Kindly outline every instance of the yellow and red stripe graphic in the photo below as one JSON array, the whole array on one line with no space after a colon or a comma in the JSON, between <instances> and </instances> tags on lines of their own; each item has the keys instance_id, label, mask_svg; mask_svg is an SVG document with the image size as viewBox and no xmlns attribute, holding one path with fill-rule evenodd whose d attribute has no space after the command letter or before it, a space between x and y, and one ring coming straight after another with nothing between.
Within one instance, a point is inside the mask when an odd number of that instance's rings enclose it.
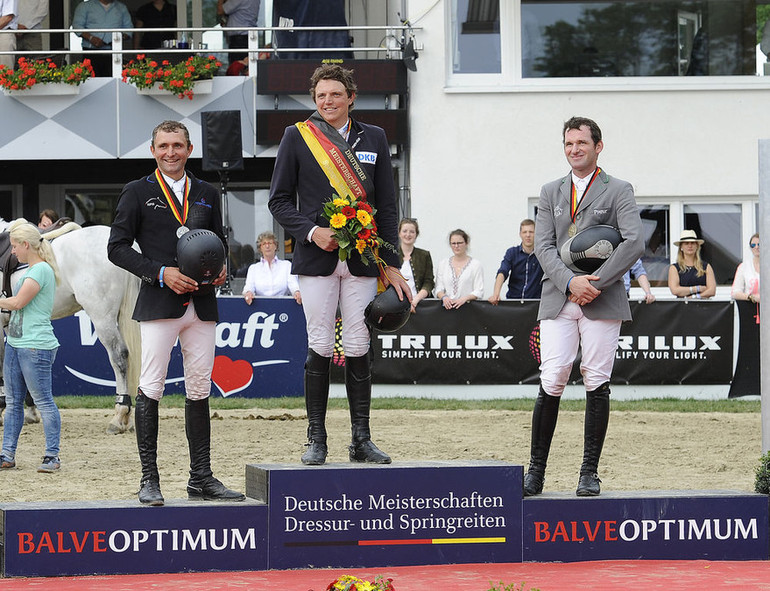
<instances>
[{"instance_id":1,"label":"yellow and red stripe graphic","mask_svg":"<svg viewBox=\"0 0 770 591\"><path fill-rule=\"evenodd\" d=\"M288 542L283 545L293 547L324 546L381 546L385 545L389 546L400 545L430 545L453 544L495 544L504 543L507 541L506 537L474 537L472 538L435 538L413 539L392 539L370 540L323 541L315 542Z\"/></svg>"}]
</instances>

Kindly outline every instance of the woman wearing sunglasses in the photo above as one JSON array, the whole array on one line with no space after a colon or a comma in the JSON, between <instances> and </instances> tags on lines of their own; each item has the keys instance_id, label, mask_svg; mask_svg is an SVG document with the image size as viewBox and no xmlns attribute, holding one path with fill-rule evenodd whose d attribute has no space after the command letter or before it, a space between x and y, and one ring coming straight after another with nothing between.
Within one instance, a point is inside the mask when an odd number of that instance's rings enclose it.
<instances>
[{"instance_id":1,"label":"woman wearing sunglasses","mask_svg":"<svg viewBox=\"0 0 770 591\"><path fill-rule=\"evenodd\" d=\"M731 295L734 300L745 300L758 303L760 299L760 247L759 234L756 233L751 236L749 243L752 255L752 259L743 262L738 265L732 286Z\"/></svg>"}]
</instances>

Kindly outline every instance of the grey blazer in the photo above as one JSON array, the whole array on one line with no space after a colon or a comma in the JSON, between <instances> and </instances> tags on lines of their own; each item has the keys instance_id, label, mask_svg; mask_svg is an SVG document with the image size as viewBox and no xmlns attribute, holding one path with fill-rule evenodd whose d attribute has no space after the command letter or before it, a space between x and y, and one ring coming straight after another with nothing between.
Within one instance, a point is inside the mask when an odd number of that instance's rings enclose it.
<instances>
[{"instance_id":1,"label":"grey blazer","mask_svg":"<svg viewBox=\"0 0 770 591\"><path fill-rule=\"evenodd\" d=\"M593 302L582 307L585 316L591 319L631 320L630 308L622 277L644 252L644 241L641 222L632 187L628 182L609 176L602 170L582 199L575 220L578 231L599 224L607 224L617 228L624 240L619 246L594 274L601 277L592 284L602 292ZM535 253L544 271L542 296L537 320L556 318L567 299L567 284L576 273L568 268L559 257L559 248L569 239L568 229L571 224L570 207L571 173L565 177L544 185L541 190L536 221Z\"/></svg>"}]
</instances>

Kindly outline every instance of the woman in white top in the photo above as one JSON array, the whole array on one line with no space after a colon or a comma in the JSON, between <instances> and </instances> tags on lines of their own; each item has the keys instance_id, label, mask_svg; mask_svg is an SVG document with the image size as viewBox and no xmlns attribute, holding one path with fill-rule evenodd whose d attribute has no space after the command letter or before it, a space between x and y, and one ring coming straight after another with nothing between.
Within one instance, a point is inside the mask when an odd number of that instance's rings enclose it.
<instances>
[{"instance_id":1,"label":"woman in white top","mask_svg":"<svg viewBox=\"0 0 770 591\"><path fill-rule=\"evenodd\" d=\"M268 231L260 234L257 239L257 248L261 256L260 260L249 267L242 295L249 306L256 296L266 296L270 297L292 295L298 304L302 304L297 276L291 274L291 262L276 258L278 244L277 239L273 233Z\"/></svg>"},{"instance_id":2,"label":"woman in white top","mask_svg":"<svg viewBox=\"0 0 770 591\"><path fill-rule=\"evenodd\" d=\"M759 234L755 233L750 239L749 244L751 248L752 255L752 260L745 261L738 265L732 286L731 295L734 300L745 300L758 303L760 299L760 247Z\"/></svg>"},{"instance_id":3,"label":"woman in white top","mask_svg":"<svg viewBox=\"0 0 770 591\"><path fill-rule=\"evenodd\" d=\"M449 242L453 255L439 263L436 276L436 297L440 299L446 310L459 308L468 301L479 299L483 297L483 269L481 263L467 254L469 243L469 236L461 228L450 232Z\"/></svg>"}]
</instances>

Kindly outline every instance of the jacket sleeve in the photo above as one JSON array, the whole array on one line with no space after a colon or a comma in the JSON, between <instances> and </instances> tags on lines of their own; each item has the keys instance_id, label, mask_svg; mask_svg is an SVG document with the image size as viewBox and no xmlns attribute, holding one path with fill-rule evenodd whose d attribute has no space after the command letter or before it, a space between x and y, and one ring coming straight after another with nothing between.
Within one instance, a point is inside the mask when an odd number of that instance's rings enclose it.
<instances>
[{"instance_id":1,"label":"jacket sleeve","mask_svg":"<svg viewBox=\"0 0 770 591\"><path fill-rule=\"evenodd\" d=\"M297 204L297 187L299 172L298 150L300 147L301 137L295 126L288 126L285 131L277 152L268 202L268 207L275 220L300 243L307 244L307 237L311 229L316 225L314 221L299 211Z\"/></svg>"},{"instance_id":2,"label":"jacket sleeve","mask_svg":"<svg viewBox=\"0 0 770 591\"><path fill-rule=\"evenodd\" d=\"M151 284L158 282L158 276L162 264L145 256L133 247L140 223L140 211L137 197L131 183L122 192L117 206L115 219L112 224L108 244L108 258L114 264L138 276L145 282Z\"/></svg>"},{"instance_id":3,"label":"jacket sleeve","mask_svg":"<svg viewBox=\"0 0 770 591\"><path fill-rule=\"evenodd\" d=\"M380 128L376 128L377 138L376 150L377 154L377 161L374 178L375 192L375 202L374 206L377 210L376 219L378 233L381 238L397 249L398 245L398 224L395 188L393 178L390 150L385 133ZM398 253L385 248L380 250L380 256L389 266L400 267Z\"/></svg>"}]
</instances>

